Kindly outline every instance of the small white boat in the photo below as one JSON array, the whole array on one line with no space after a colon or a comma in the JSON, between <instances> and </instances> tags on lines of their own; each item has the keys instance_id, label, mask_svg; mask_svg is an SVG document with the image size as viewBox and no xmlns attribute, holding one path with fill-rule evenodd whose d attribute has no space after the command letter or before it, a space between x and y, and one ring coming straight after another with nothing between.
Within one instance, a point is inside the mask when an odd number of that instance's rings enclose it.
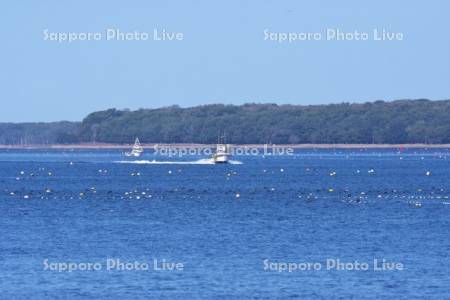
<instances>
[{"instance_id":1,"label":"small white boat","mask_svg":"<svg viewBox=\"0 0 450 300\"><path fill-rule=\"evenodd\" d=\"M223 137L222 140L220 138L217 145L215 153L214 153L212 158L214 163L218 164L219 163L227 163L229 159L230 156L229 145L228 145L223 142Z\"/></svg>"},{"instance_id":2,"label":"small white boat","mask_svg":"<svg viewBox=\"0 0 450 300\"><path fill-rule=\"evenodd\" d=\"M137 137L131 151L125 153L125 156L134 157L138 157L145 151L140 143L138 138Z\"/></svg>"}]
</instances>

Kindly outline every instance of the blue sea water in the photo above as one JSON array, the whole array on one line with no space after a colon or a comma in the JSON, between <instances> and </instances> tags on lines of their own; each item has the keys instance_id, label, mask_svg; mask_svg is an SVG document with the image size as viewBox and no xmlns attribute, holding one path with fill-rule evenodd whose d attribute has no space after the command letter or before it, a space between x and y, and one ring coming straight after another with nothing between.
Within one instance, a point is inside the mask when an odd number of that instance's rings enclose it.
<instances>
[{"instance_id":1,"label":"blue sea water","mask_svg":"<svg viewBox=\"0 0 450 300\"><path fill-rule=\"evenodd\" d=\"M352 150L298 150L291 156L236 156L232 165L211 165L200 156L166 157L147 153L140 159L125 159L120 151L69 150L1 150L0 158L0 299L393 299L449 299L450 259L450 151L446 149L407 149L400 152L396 149L376 150L356 149ZM108 259L143 266L148 265L148 270L106 268ZM374 270L374 259L403 265L403 270ZM155 258L159 267L162 261L182 264L184 270L154 270ZM320 265L320 269L282 271L282 266L289 263L293 266ZM89 263L100 265L98 270L79 270ZM328 268L326 261L343 263L341 268ZM347 269L358 264L368 264L368 270ZM80 269L69 271L63 269L70 263Z\"/></svg>"}]
</instances>

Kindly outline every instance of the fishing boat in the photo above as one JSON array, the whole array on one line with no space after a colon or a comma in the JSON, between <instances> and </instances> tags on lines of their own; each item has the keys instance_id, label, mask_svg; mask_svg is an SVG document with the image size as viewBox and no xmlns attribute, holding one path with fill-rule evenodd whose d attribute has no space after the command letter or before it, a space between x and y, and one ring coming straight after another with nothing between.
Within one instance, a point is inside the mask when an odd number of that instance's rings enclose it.
<instances>
[{"instance_id":1,"label":"fishing boat","mask_svg":"<svg viewBox=\"0 0 450 300\"><path fill-rule=\"evenodd\" d=\"M130 152L126 152L125 155L125 156L134 157L138 157L142 154L144 150L138 138L137 139L136 137L135 142Z\"/></svg>"},{"instance_id":2,"label":"fishing boat","mask_svg":"<svg viewBox=\"0 0 450 300\"><path fill-rule=\"evenodd\" d=\"M218 144L217 142L216 150L212 157L213 161L215 164L224 163L228 163L228 161L230 156L229 145L228 145L224 143L224 139L223 137L218 139Z\"/></svg>"}]
</instances>

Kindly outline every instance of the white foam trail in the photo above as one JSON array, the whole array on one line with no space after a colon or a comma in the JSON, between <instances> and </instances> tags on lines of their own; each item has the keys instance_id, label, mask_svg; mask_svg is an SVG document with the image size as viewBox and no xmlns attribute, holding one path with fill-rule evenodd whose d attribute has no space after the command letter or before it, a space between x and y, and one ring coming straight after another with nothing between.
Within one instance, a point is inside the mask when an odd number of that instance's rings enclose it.
<instances>
[{"instance_id":1,"label":"white foam trail","mask_svg":"<svg viewBox=\"0 0 450 300\"><path fill-rule=\"evenodd\" d=\"M199 159L201 160L193 161L163 161L151 160L153 161L148 160L144 160L124 161L114 161L117 163L139 164L176 164L189 165L193 164L206 165L210 165L215 163L212 159ZM230 160L227 162L230 164L242 164L242 161Z\"/></svg>"},{"instance_id":2,"label":"white foam trail","mask_svg":"<svg viewBox=\"0 0 450 300\"><path fill-rule=\"evenodd\" d=\"M243 164L241 161L231 160L227 161L231 164Z\"/></svg>"}]
</instances>

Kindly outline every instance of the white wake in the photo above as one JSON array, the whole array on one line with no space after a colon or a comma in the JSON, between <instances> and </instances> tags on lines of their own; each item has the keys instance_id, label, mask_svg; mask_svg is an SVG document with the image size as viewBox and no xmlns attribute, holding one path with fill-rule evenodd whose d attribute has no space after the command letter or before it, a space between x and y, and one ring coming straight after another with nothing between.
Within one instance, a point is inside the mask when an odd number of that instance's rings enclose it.
<instances>
[{"instance_id":1,"label":"white wake","mask_svg":"<svg viewBox=\"0 0 450 300\"><path fill-rule=\"evenodd\" d=\"M192 165L196 164L201 165L210 165L214 164L214 163L213 159L199 159L201 160L191 161L168 161L148 160L138 160L130 161L126 160L122 161L115 161L116 163L135 164L173 164L188 165ZM237 164L242 164L242 161L230 160L227 163L236 165Z\"/></svg>"}]
</instances>

